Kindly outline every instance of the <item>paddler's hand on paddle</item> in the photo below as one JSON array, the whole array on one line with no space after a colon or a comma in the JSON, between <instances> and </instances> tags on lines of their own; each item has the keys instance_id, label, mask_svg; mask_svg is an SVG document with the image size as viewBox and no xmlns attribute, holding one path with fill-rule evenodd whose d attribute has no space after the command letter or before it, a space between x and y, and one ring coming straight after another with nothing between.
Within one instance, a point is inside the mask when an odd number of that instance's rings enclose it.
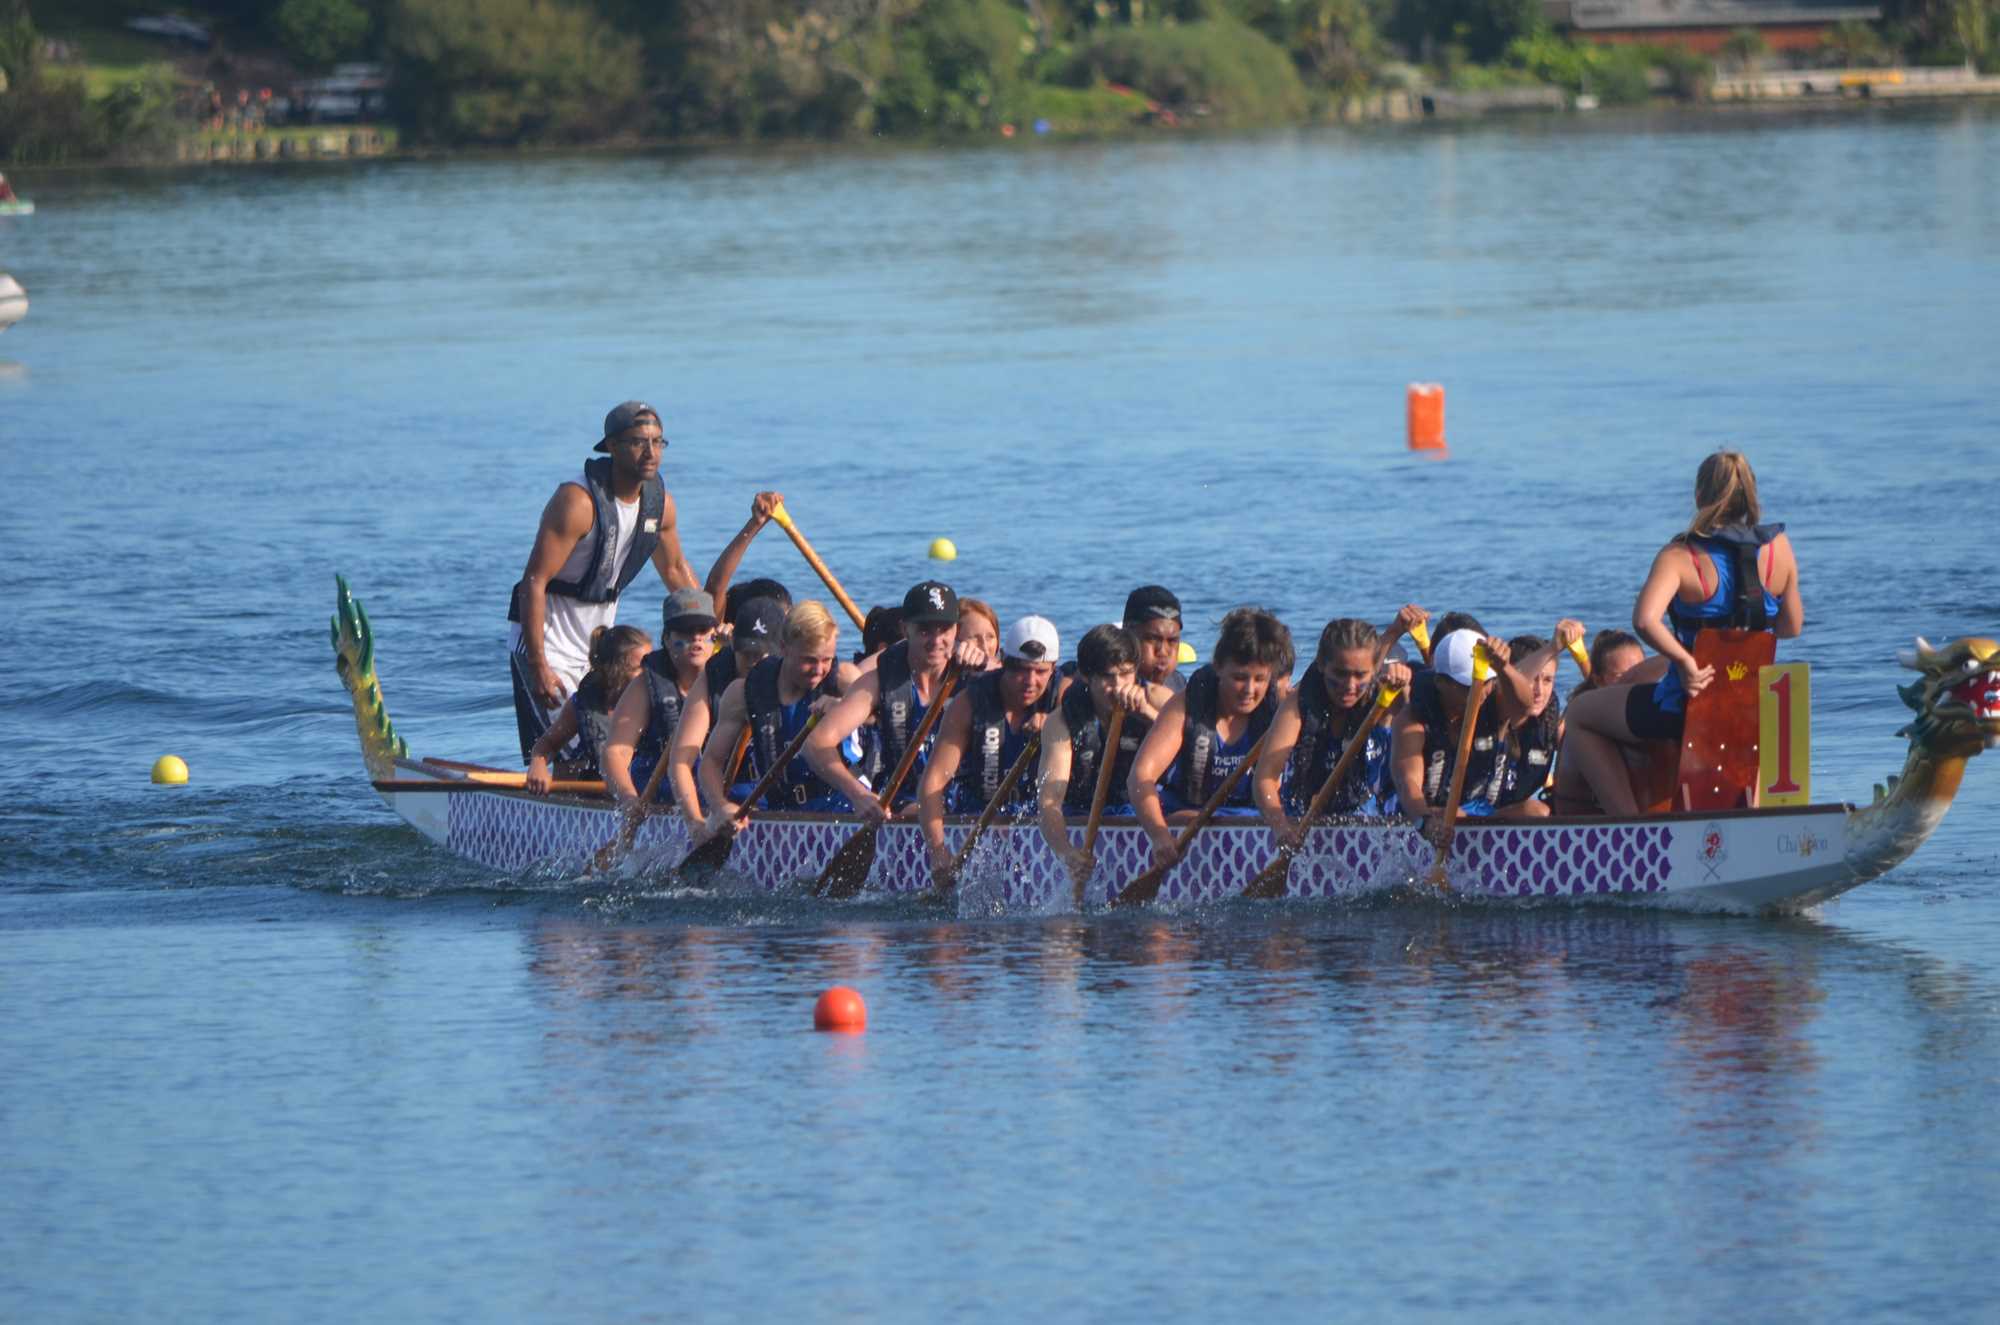
<instances>
[{"instance_id":1,"label":"paddler's hand on paddle","mask_svg":"<svg viewBox=\"0 0 2000 1325\"><path fill-rule=\"evenodd\" d=\"M1178 862L1180 855L1174 835L1170 830L1163 828L1156 832L1149 830L1148 834L1152 848L1152 864L1156 867L1168 867Z\"/></svg>"},{"instance_id":2,"label":"paddler's hand on paddle","mask_svg":"<svg viewBox=\"0 0 2000 1325\"><path fill-rule=\"evenodd\" d=\"M739 819L747 817L747 811L736 803L724 800L712 810L694 836L697 843L708 841L721 834L733 834L737 829Z\"/></svg>"},{"instance_id":3,"label":"paddler's hand on paddle","mask_svg":"<svg viewBox=\"0 0 2000 1325\"><path fill-rule=\"evenodd\" d=\"M1379 680L1384 688L1389 690L1406 691L1411 683L1413 675L1411 668L1407 664L1399 662L1389 662L1380 669Z\"/></svg>"},{"instance_id":4,"label":"paddler's hand on paddle","mask_svg":"<svg viewBox=\"0 0 2000 1325\"><path fill-rule=\"evenodd\" d=\"M1505 641L1497 636L1487 636L1483 642L1483 646L1491 662L1496 673L1511 663L1511 651Z\"/></svg>"},{"instance_id":5,"label":"paddler's hand on paddle","mask_svg":"<svg viewBox=\"0 0 2000 1325\"><path fill-rule=\"evenodd\" d=\"M879 826L889 822L892 817L891 813L883 808L878 797L871 795L860 801L855 810L855 815L860 821L863 827Z\"/></svg>"},{"instance_id":6,"label":"paddler's hand on paddle","mask_svg":"<svg viewBox=\"0 0 2000 1325\"><path fill-rule=\"evenodd\" d=\"M1086 854L1078 847L1070 846L1059 849L1057 853L1068 873L1074 888L1079 892L1087 886L1095 871L1095 861L1092 856Z\"/></svg>"},{"instance_id":7,"label":"paddler's hand on paddle","mask_svg":"<svg viewBox=\"0 0 2000 1325\"><path fill-rule=\"evenodd\" d=\"M772 519L776 511L783 506L784 498L782 493L771 491L757 492L753 498L751 519L749 523L753 530L759 530Z\"/></svg>"},{"instance_id":8,"label":"paddler's hand on paddle","mask_svg":"<svg viewBox=\"0 0 2000 1325\"><path fill-rule=\"evenodd\" d=\"M1398 612L1392 622L1385 645L1392 644L1395 640L1408 635L1419 625L1429 623L1429 612L1415 604L1405 604Z\"/></svg>"},{"instance_id":9,"label":"paddler's hand on paddle","mask_svg":"<svg viewBox=\"0 0 2000 1325\"><path fill-rule=\"evenodd\" d=\"M961 639L956 642L952 657L962 674L975 674L986 670L989 660L985 648L973 640Z\"/></svg>"},{"instance_id":10,"label":"paddler's hand on paddle","mask_svg":"<svg viewBox=\"0 0 2000 1325\"><path fill-rule=\"evenodd\" d=\"M1584 638L1585 628L1583 622L1565 617L1557 622L1553 634L1553 640L1559 651L1567 650Z\"/></svg>"},{"instance_id":11,"label":"paddler's hand on paddle","mask_svg":"<svg viewBox=\"0 0 2000 1325\"><path fill-rule=\"evenodd\" d=\"M1306 834L1307 822L1303 818L1295 820L1283 814L1281 809L1279 822L1273 826L1272 830L1278 846L1288 853L1295 854L1302 848Z\"/></svg>"},{"instance_id":12,"label":"paddler's hand on paddle","mask_svg":"<svg viewBox=\"0 0 2000 1325\"><path fill-rule=\"evenodd\" d=\"M943 841L928 845L929 866L934 888L939 892L946 892L952 887L954 880L954 854Z\"/></svg>"},{"instance_id":13,"label":"paddler's hand on paddle","mask_svg":"<svg viewBox=\"0 0 2000 1325\"><path fill-rule=\"evenodd\" d=\"M544 709L558 709L568 697L568 688L559 675L545 662L530 662L533 673L533 688L535 697Z\"/></svg>"},{"instance_id":14,"label":"paddler's hand on paddle","mask_svg":"<svg viewBox=\"0 0 2000 1325\"><path fill-rule=\"evenodd\" d=\"M1117 686L1111 697L1114 705L1150 722L1158 717L1158 708L1151 702L1146 686L1134 682Z\"/></svg>"},{"instance_id":15,"label":"paddler's hand on paddle","mask_svg":"<svg viewBox=\"0 0 2000 1325\"><path fill-rule=\"evenodd\" d=\"M546 795L552 786L553 780L546 760L541 755L535 755L531 759L525 774L524 785L526 790L532 794L539 795Z\"/></svg>"},{"instance_id":16,"label":"paddler's hand on paddle","mask_svg":"<svg viewBox=\"0 0 2000 1325\"><path fill-rule=\"evenodd\" d=\"M812 701L808 710L809 714L823 715L839 703L841 695L822 695Z\"/></svg>"}]
</instances>

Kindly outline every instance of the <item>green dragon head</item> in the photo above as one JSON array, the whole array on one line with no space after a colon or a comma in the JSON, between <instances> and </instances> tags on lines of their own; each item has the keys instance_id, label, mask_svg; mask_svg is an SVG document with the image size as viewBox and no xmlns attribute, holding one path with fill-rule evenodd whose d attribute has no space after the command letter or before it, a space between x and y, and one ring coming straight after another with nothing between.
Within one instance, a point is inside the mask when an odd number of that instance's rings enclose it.
<instances>
[{"instance_id":1,"label":"green dragon head","mask_svg":"<svg viewBox=\"0 0 2000 1325\"><path fill-rule=\"evenodd\" d=\"M1983 748L2000 748L2000 645L1988 638L1964 638L1937 649L1918 636L1914 648L1899 652L1899 663L1920 673L1920 679L1898 689L1899 696L1918 716L1898 734L1908 735L1913 743L1940 755L1971 756Z\"/></svg>"},{"instance_id":2,"label":"green dragon head","mask_svg":"<svg viewBox=\"0 0 2000 1325\"><path fill-rule=\"evenodd\" d=\"M375 675L372 631L362 604L354 598L344 577L336 575L337 589L336 612L331 624L331 636L336 658L336 669L352 698L365 761L373 778L392 777L395 759L408 756L407 746L393 727L383 703L380 687Z\"/></svg>"}]
</instances>

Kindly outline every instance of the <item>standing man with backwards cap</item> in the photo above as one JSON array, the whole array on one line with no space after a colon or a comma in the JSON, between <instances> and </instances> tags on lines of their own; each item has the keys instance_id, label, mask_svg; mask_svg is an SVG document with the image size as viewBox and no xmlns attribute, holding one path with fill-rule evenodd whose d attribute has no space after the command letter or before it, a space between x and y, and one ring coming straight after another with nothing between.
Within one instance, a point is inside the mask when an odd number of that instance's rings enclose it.
<instances>
[{"instance_id":1,"label":"standing man with backwards cap","mask_svg":"<svg viewBox=\"0 0 2000 1325\"><path fill-rule=\"evenodd\" d=\"M642 401L625 401L606 414L602 437L593 448L607 457L587 461L579 478L561 484L546 505L524 574L514 588L508 616L513 693L524 760L588 670L591 638L596 628L614 625L618 599L650 559L668 590L698 588L698 581L679 544L675 504L659 476L666 443L657 411Z\"/></svg>"},{"instance_id":2,"label":"standing man with backwards cap","mask_svg":"<svg viewBox=\"0 0 2000 1325\"><path fill-rule=\"evenodd\" d=\"M877 719L882 777L891 775L943 685L947 670L954 662L966 673L982 672L987 660L983 648L957 640L958 600L950 586L927 580L912 587L903 601L903 639L864 662L860 676L815 728L804 749L809 764L822 780L844 796L865 821L878 822L886 818L877 795L850 770L840 755L843 742L874 715ZM897 811L914 802L913 779L899 789ZM913 767L913 778L922 774L922 755Z\"/></svg>"},{"instance_id":3,"label":"standing man with backwards cap","mask_svg":"<svg viewBox=\"0 0 2000 1325\"><path fill-rule=\"evenodd\" d=\"M1060 700L1062 687L1055 673L1060 649L1057 629L1045 617L1030 615L1014 620L1001 638L1001 668L977 673L950 703L940 721L937 738L925 767L919 794L919 823L929 848L934 876L941 885L947 883L952 854L946 847L943 822L948 791L955 812L976 814L985 811L1025 746ZM1029 769L1012 790L1009 803L1024 811L1035 803L1037 778Z\"/></svg>"}]
</instances>

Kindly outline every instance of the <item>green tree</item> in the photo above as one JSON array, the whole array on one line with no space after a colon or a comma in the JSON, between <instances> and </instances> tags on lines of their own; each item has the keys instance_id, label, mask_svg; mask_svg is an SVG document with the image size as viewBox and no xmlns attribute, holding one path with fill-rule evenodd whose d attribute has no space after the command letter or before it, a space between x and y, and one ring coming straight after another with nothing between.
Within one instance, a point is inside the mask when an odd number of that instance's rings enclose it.
<instances>
[{"instance_id":1,"label":"green tree","mask_svg":"<svg viewBox=\"0 0 2000 1325\"><path fill-rule=\"evenodd\" d=\"M283 0L272 19L276 37L288 56L302 67L317 70L327 69L343 57L358 53L364 46L371 27L371 17L366 10L352 0Z\"/></svg>"},{"instance_id":2,"label":"green tree","mask_svg":"<svg viewBox=\"0 0 2000 1325\"><path fill-rule=\"evenodd\" d=\"M1830 57L1840 60L1847 67L1874 65L1880 63L1885 51L1882 39L1869 24L1853 20L1846 20L1832 26L1821 46Z\"/></svg>"},{"instance_id":3,"label":"green tree","mask_svg":"<svg viewBox=\"0 0 2000 1325\"><path fill-rule=\"evenodd\" d=\"M615 30L589 10L555 0L393 0L385 49L392 69L394 108L402 127L413 139L462 143L516 143L526 141L585 141L632 129L642 106L643 73L640 42Z\"/></svg>"},{"instance_id":4,"label":"green tree","mask_svg":"<svg viewBox=\"0 0 2000 1325\"><path fill-rule=\"evenodd\" d=\"M1769 52L1769 45L1763 33L1755 27L1743 26L1735 29L1721 42L1720 53L1742 70L1750 70Z\"/></svg>"}]
</instances>

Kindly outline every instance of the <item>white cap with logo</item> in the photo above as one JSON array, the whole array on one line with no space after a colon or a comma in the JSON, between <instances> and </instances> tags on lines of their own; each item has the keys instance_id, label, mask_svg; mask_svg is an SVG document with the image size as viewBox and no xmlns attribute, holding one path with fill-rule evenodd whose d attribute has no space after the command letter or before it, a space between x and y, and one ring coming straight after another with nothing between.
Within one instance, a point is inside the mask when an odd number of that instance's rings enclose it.
<instances>
[{"instance_id":1,"label":"white cap with logo","mask_svg":"<svg viewBox=\"0 0 2000 1325\"><path fill-rule=\"evenodd\" d=\"M1434 671L1462 685L1469 686L1473 683L1475 671L1475 649L1485 638L1471 629L1459 629L1446 635L1436 643L1432 656L1432 667Z\"/></svg>"},{"instance_id":2,"label":"white cap with logo","mask_svg":"<svg viewBox=\"0 0 2000 1325\"><path fill-rule=\"evenodd\" d=\"M1029 615L1017 619L1007 628L1002 643L1003 657L1025 661L1054 663L1059 660L1059 637L1055 627L1048 619L1037 615Z\"/></svg>"}]
</instances>

